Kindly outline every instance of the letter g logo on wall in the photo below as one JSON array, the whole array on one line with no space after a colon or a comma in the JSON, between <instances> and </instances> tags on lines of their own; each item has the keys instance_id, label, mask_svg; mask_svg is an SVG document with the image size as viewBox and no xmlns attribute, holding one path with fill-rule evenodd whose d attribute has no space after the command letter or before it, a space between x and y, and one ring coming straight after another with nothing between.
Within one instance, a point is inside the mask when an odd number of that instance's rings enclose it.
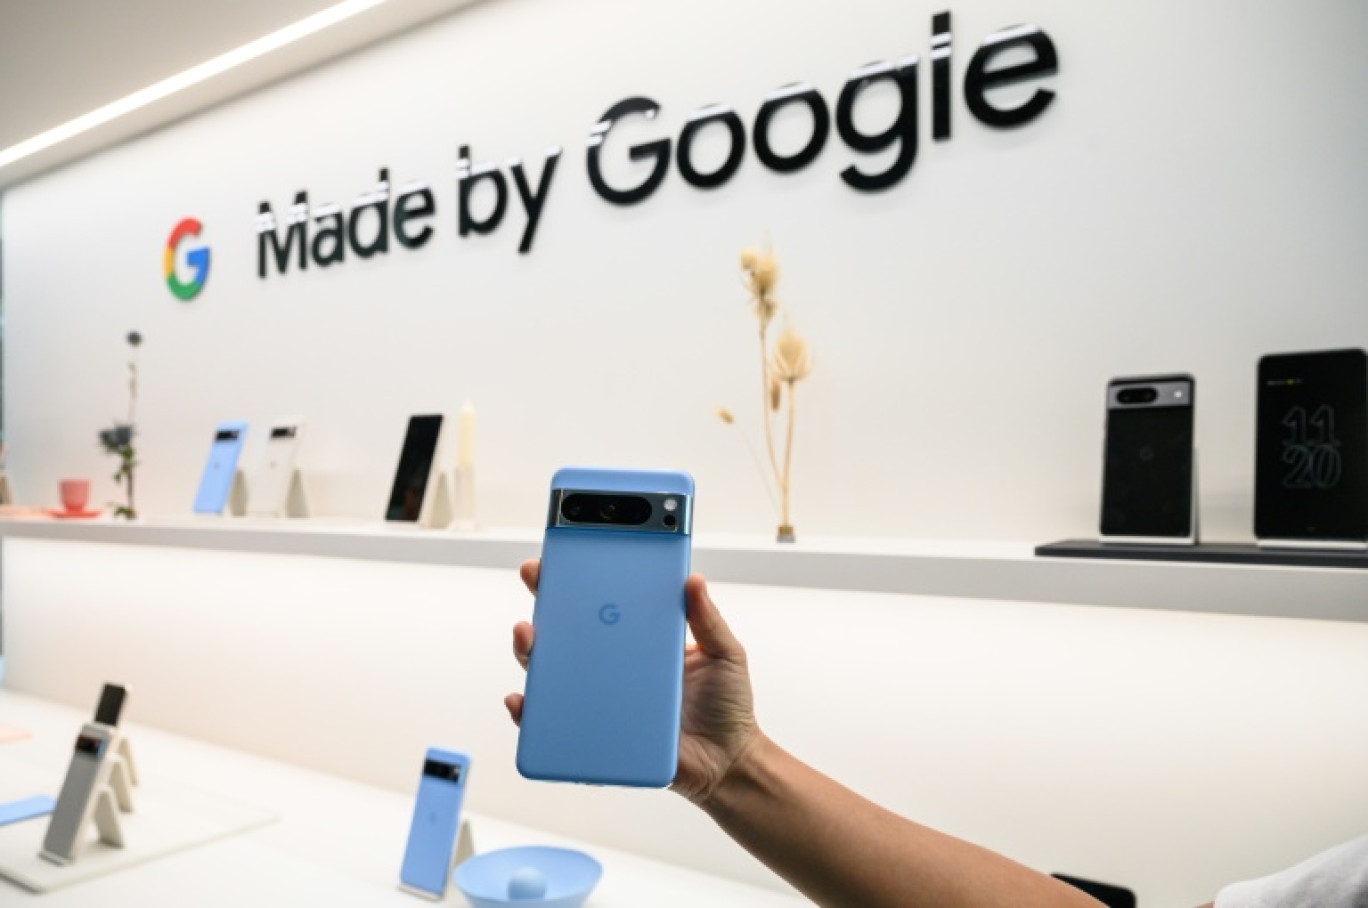
<instances>
[{"instance_id":1,"label":"letter g logo on wall","mask_svg":"<svg viewBox=\"0 0 1368 908\"><path fill-rule=\"evenodd\" d=\"M189 283L182 283L177 276L176 266L179 247L185 237L198 237L202 228L201 222L193 218L186 218L178 223L169 236L164 255L164 273L167 284L172 293L180 300L187 301L195 297L203 287L209 270L210 258L210 250L203 246L191 249L185 255L185 263L195 270Z\"/></svg>"},{"instance_id":2,"label":"letter g logo on wall","mask_svg":"<svg viewBox=\"0 0 1368 908\"><path fill-rule=\"evenodd\" d=\"M609 603L601 607L598 613L599 619L604 625L611 626L617 623L620 619L620 614L616 605Z\"/></svg>"}]
</instances>

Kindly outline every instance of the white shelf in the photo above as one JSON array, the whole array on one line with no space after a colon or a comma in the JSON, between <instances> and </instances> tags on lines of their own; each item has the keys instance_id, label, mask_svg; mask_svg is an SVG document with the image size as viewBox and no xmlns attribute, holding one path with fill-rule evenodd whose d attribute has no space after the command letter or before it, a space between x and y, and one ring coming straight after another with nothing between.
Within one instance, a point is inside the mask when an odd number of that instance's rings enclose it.
<instances>
[{"instance_id":1,"label":"white shelf","mask_svg":"<svg viewBox=\"0 0 1368 908\"><path fill-rule=\"evenodd\" d=\"M1032 543L970 542L808 537L795 544L780 544L753 536L696 535L693 550L693 566L716 582L961 598L990 599L1368 622L1368 571L1351 569L1052 558L1034 557ZM473 533L418 530L405 526L320 519L164 518L125 523L112 521L0 520L0 537L80 542L126 544L488 568L509 569L540 552L540 529L495 529Z\"/></svg>"}]
</instances>

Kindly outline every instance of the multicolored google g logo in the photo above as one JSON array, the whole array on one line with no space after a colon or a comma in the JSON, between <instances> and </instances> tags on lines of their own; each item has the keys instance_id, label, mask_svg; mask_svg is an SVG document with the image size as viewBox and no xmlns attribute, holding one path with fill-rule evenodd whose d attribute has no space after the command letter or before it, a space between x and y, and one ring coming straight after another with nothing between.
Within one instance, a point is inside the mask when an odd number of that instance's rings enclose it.
<instances>
[{"instance_id":1,"label":"multicolored google g logo","mask_svg":"<svg viewBox=\"0 0 1368 908\"><path fill-rule=\"evenodd\" d=\"M195 271L190 283L183 283L178 279L176 271L176 261L178 249L185 236L198 237L202 226L200 222L193 218L186 218L179 222L170 234L164 254L164 272L168 286L173 294L182 301L188 301L197 295L203 287L209 270L210 258L210 250L206 247L200 247L189 250L186 254L185 261Z\"/></svg>"}]
</instances>

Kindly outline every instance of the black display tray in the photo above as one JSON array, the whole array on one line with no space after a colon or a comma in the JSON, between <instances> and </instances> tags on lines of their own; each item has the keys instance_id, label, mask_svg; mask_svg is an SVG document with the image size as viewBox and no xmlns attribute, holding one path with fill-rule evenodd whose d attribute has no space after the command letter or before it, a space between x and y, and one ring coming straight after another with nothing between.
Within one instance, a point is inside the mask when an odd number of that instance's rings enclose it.
<instances>
[{"instance_id":1,"label":"black display tray","mask_svg":"<svg viewBox=\"0 0 1368 908\"><path fill-rule=\"evenodd\" d=\"M1218 563L1273 566L1315 567L1368 569L1368 552L1324 549L1270 549L1251 544L1227 543L1202 543L1192 546L1103 543L1096 540L1067 540L1038 546L1035 550L1036 556L1047 557Z\"/></svg>"}]
</instances>

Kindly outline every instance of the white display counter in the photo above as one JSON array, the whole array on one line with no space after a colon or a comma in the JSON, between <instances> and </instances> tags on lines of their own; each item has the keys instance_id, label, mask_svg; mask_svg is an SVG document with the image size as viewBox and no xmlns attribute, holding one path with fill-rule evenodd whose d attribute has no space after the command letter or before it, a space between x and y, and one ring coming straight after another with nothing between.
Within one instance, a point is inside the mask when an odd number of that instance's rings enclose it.
<instances>
[{"instance_id":1,"label":"white display counter","mask_svg":"<svg viewBox=\"0 0 1368 908\"><path fill-rule=\"evenodd\" d=\"M276 823L140 865L94 881L39 896L0 880L0 905L84 908L94 905L137 905L143 908L240 908L245 905L418 906L427 903L398 890L398 875L412 810L411 797L133 725L127 731L138 742L141 771L146 779L166 778L235 795L278 812ZM477 853L518 845L548 844L587 850L604 865L604 876L586 908L731 908L796 906L805 903L787 896L510 823L470 815ZM0 722L32 731L33 739L0 746L0 802L39 792L11 790L2 767L12 761L36 768L64 767L75 732L87 717L79 710L0 690ZM463 897L452 887L446 904L465 905ZM411 768L416 789L422 754L416 754ZM480 767L473 766L471 783L478 787Z\"/></svg>"},{"instance_id":2,"label":"white display counter","mask_svg":"<svg viewBox=\"0 0 1368 908\"><path fill-rule=\"evenodd\" d=\"M1270 872L1361 833L1368 797L1359 781L1368 750L1360 693L1368 684L1365 574L1351 570L1039 559L1027 546L804 541L795 546L702 536L696 541L696 564L749 655L759 720L770 735L807 762L902 815L992 848L1038 869L1104 880L1133 888L1145 904L1202 904L1224 883ZM381 526L202 519L112 523L9 522L2 524L7 689L86 710L106 680L130 686L130 719L196 739L408 795L414 783L414 755L435 744L471 752L476 764L467 806L478 814L778 892L793 893L689 804L672 794L530 783L514 770L516 733L501 704L524 680L510 653L510 630L533 606L513 568L536 551L540 532L433 533Z\"/></svg>"}]
</instances>

